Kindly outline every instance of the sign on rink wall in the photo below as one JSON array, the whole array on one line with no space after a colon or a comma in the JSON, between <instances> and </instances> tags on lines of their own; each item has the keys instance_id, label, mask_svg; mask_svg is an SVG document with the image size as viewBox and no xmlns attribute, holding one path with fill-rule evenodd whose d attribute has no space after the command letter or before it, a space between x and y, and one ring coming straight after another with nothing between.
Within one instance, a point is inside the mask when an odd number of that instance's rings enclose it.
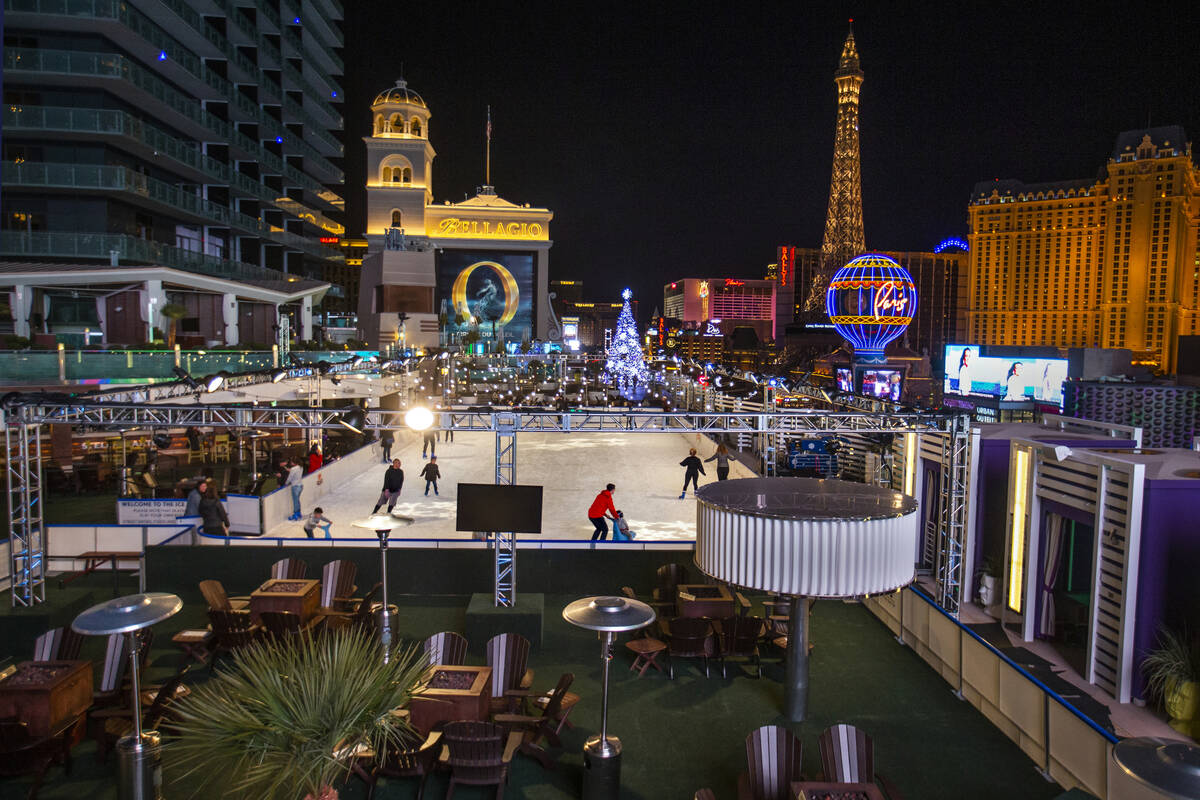
<instances>
[{"instance_id":1,"label":"sign on rink wall","mask_svg":"<svg viewBox=\"0 0 1200 800\"><path fill-rule=\"evenodd\" d=\"M177 518L184 514L186 507L186 499L119 499L117 503L117 516L119 524L174 524Z\"/></svg>"}]
</instances>

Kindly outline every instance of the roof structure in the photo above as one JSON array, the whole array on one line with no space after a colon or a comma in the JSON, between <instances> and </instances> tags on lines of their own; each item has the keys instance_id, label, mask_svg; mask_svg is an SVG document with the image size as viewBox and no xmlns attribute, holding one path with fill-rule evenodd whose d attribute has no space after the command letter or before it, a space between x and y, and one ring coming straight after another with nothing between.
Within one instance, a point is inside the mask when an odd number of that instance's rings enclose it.
<instances>
[{"instance_id":1,"label":"roof structure","mask_svg":"<svg viewBox=\"0 0 1200 800\"><path fill-rule=\"evenodd\" d=\"M422 97L414 91L408 88L405 80L401 78L396 81L394 86L387 89L377 95L372 103L372 107L388 103L406 103L428 108Z\"/></svg>"}]
</instances>

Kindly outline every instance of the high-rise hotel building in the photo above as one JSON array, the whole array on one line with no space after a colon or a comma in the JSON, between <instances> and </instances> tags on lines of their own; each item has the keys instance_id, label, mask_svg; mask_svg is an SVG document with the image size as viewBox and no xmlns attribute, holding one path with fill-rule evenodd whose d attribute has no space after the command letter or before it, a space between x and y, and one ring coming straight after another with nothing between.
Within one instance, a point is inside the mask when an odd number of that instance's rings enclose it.
<instances>
[{"instance_id":1,"label":"high-rise hotel building","mask_svg":"<svg viewBox=\"0 0 1200 800\"><path fill-rule=\"evenodd\" d=\"M1198 333L1197 310L1200 303L1200 252L1197 247L1200 206L1200 176L1184 131L1179 125L1120 133L1109 160L1095 179L1033 184L1010 180L978 183L969 202L968 342L982 344L1130 349L1136 361L1169 373L1175 370L1177 336Z\"/></svg>"},{"instance_id":2,"label":"high-rise hotel building","mask_svg":"<svg viewBox=\"0 0 1200 800\"><path fill-rule=\"evenodd\" d=\"M222 340L240 301L279 308L296 304L295 329L312 327L304 316L326 291L301 296L303 288L331 282L330 301L338 296L337 279L346 262L335 244L344 231L342 189L342 3L338 0L139 0L135 2L55 2L4 0L3 206L0 251L5 274L20 273L12 294L35 313L13 318L18 332L49 317L75 321L93 316L66 271L87 282L95 266L171 270L133 283L158 303L186 305L202 332ZM156 325L151 308L133 298L117 305L128 310L142 306L139 337ZM251 314L254 340L273 327L256 305ZM258 287L248 295L220 281L250 281ZM76 293L80 308L69 308L67 289ZM212 302L194 297L200 286L202 294L224 296ZM204 276L198 285L176 275Z\"/></svg>"}]
</instances>

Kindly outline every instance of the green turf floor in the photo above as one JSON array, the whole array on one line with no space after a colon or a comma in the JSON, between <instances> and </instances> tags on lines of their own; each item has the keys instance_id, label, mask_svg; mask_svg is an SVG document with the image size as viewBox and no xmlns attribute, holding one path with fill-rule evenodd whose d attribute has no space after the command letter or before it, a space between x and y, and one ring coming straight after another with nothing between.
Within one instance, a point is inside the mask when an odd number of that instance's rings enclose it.
<instances>
[{"instance_id":1,"label":"green turf floor","mask_svg":"<svg viewBox=\"0 0 1200 800\"><path fill-rule=\"evenodd\" d=\"M910 650L898 644L881 623L860 605L820 600L813 610L810 719L791 728L803 738L806 774L818 772L817 736L829 724L849 721L874 737L877 769L891 779L909 800L976 797L1054 798L1063 790L1039 777L1032 762L967 703L957 700L944 682ZM722 679L718 666L707 680L698 662L680 661L673 681L653 671L641 678L628 671L630 653L619 643L612 673L610 729L624 745L624 798L690 798L696 788L711 787L719 798L735 798L738 773L745 768L744 739L751 730L763 724L788 724L780 715L782 666L774 653L764 659L764 677L757 680L746 667L731 665L728 679ZM571 716L576 728L566 733L558 770L544 771L533 761L517 755L505 797L535 800L580 797L583 740L598 730L601 670L596 636L563 623L559 612L572 597L547 595L544 643L530 655L537 688L550 688L562 672L572 671L582 700ZM116 797L113 763L97 765L91 742L78 746L72 776L53 767L40 796L44 800ZM404 597L399 597L401 634L415 639L443 629L462 630L468 597ZM203 608L190 602L179 615L157 627L149 677L153 682L171 674L179 660L169 641L174 631L203 624ZM111 587L99 576L90 576L67 589L75 593L91 591L99 601L111 595ZM414 798L415 783L381 781L376 798ZM0 798L23 798L30 784L27 778L0 782ZM168 752L165 769L168 799L188 797L188 787L171 784L172 764ZM362 784L353 779L339 790L343 800L366 797ZM491 791L465 787L454 795L465 800L493 797ZM431 778L425 797L444 797L445 777ZM207 672L194 666L195 680L205 680ZM98 656L98 639L85 655ZM54 589L50 600L62 599Z\"/></svg>"}]
</instances>

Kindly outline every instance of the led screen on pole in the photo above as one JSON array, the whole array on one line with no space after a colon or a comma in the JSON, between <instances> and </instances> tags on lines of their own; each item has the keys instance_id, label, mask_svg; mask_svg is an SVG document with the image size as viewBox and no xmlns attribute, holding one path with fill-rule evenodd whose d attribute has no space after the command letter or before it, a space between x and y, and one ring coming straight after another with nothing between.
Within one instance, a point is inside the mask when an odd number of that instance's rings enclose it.
<instances>
[{"instance_id":1,"label":"led screen on pole","mask_svg":"<svg viewBox=\"0 0 1200 800\"><path fill-rule=\"evenodd\" d=\"M539 485L506 485L458 483L456 530L461 531L483 532L500 531L519 533L542 533L542 503L543 487Z\"/></svg>"}]
</instances>

